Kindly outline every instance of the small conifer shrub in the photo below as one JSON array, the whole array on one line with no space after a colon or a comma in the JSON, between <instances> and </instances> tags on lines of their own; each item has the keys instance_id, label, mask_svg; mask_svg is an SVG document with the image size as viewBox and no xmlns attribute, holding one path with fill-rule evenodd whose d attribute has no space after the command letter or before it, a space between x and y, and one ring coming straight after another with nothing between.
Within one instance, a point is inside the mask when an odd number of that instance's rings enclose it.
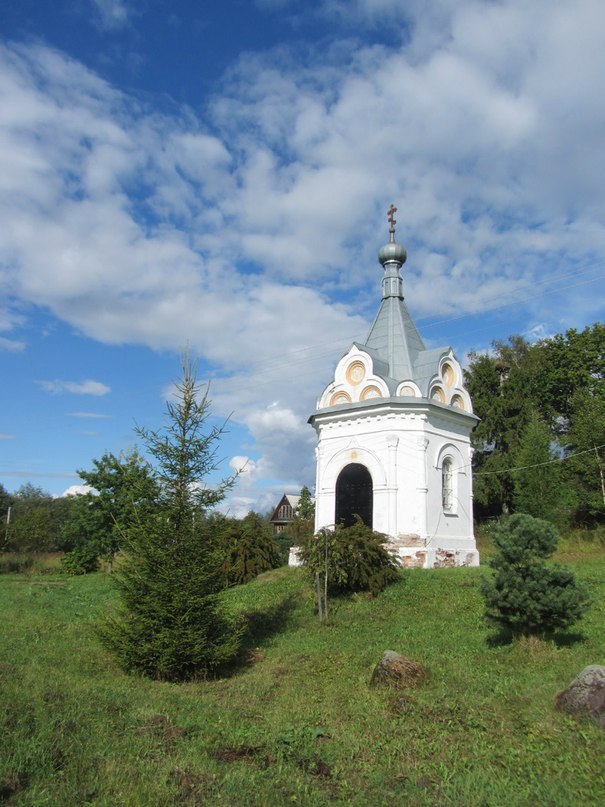
<instances>
[{"instance_id":1,"label":"small conifer shrub","mask_svg":"<svg viewBox=\"0 0 605 807\"><path fill-rule=\"evenodd\" d=\"M257 513L251 511L241 520L231 519L227 520L223 528L223 544L226 555L226 571L229 583L233 585L238 585L248 582L258 575L264 572L282 565L282 558L279 546L273 536L271 526Z\"/></svg>"},{"instance_id":2,"label":"small conifer shrub","mask_svg":"<svg viewBox=\"0 0 605 807\"><path fill-rule=\"evenodd\" d=\"M346 528L339 525L334 530L322 529L317 534L306 539L300 547L300 558L314 580L317 573L323 576L327 568L327 590L333 593L368 591L375 595L391 583L399 579L399 566L386 547L387 537L367 527L357 516L355 524Z\"/></svg>"},{"instance_id":3,"label":"small conifer shrub","mask_svg":"<svg viewBox=\"0 0 605 807\"><path fill-rule=\"evenodd\" d=\"M589 605L589 599L584 587L576 582L572 572L562 565L544 563L556 550L558 539L557 529L550 523L524 514L515 514L496 528L493 535L493 541L499 552L489 564L496 571L493 576L483 581L482 590L485 603L485 617L488 623L517 635L547 635L559 629L566 629L579 620Z\"/></svg>"}]
</instances>

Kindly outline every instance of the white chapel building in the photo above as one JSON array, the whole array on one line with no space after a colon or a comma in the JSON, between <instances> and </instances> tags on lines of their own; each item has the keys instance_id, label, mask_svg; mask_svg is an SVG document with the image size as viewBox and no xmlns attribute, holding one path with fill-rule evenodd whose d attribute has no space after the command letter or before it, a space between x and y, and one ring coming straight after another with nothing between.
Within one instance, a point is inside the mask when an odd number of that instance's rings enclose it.
<instances>
[{"instance_id":1,"label":"white chapel building","mask_svg":"<svg viewBox=\"0 0 605 807\"><path fill-rule=\"evenodd\" d=\"M403 567L431 567L480 564L473 531L470 434L477 421L468 392L464 389L462 369L450 347L427 349L409 313L404 300L401 269L407 258L406 249L395 241L394 206L389 210L390 240L379 252L379 260L384 268L381 305L364 344L354 342L336 366L334 378L318 399L317 411L308 419L317 432L316 511L315 529L352 524L357 513L369 527L390 537L390 549L397 554Z\"/></svg>"}]
</instances>

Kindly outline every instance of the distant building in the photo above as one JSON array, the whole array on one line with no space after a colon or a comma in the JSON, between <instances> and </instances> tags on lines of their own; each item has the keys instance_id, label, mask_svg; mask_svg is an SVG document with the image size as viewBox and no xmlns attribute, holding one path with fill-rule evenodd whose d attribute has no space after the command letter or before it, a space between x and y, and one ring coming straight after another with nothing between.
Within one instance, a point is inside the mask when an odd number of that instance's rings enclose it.
<instances>
[{"instance_id":1,"label":"distant building","mask_svg":"<svg viewBox=\"0 0 605 807\"><path fill-rule=\"evenodd\" d=\"M334 377L318 400L316 412L309 418L318 435L315 504L315 530L341 523L349 527L357 514L370 527L389 536L390 549L398 556L403 566L431 567L457 565L478 565L479 558L473 533L470 433L479 419L473 413L470 397L464 386L463 371L451 347L426 348L404 302L401 268L408 257L405 248L395 241L394 207L389 212L390 240L379 252L379 260L384 269L381 304L366 341L353 344L337 364ZM297 497L284 497L276 512L286 503Z\"/></svg>"},{"instance_id":2,"label":"distant building","mask_svg":"<svg viewBox=\"0 0 605 807\"><path fill-rule=\"evenodd\" d=\"M296 509L300 500L300 495L284 494L272 515L270 521L272 525L274 534L278 534L288 527L293 521Z\"/></svg>"}]
</instances>

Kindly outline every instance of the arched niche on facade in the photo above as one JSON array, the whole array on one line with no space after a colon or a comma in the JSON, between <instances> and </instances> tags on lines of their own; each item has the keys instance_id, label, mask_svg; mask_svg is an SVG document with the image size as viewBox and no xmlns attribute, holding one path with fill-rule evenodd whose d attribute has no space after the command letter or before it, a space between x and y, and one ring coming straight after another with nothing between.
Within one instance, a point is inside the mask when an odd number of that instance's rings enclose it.
<instances>
[{"instance_id":1,"label":"arched niche on facade","mask_svg":"<svg viewBox=\"0 0 605 807\"><path fill-rule=\"evenodd\" d=\"M435 467L440 475L441 483L441 506L444 514L455 515L459 513L459 477L466 476L467 468L464 464L462 455L457 447L448 442L440 448L437 454Z\"/></svg>"},{"instance_id":2,"label":"arched niche on facade","mask_svg":"<svg viewBox=\"0 0 605 807\"><path fill-rule=\"evenodd\" d=\"M355 516L358 515L366 526L373 528L373 487L372 476L366 467L359 463L350 463L342 469L336 481L335 496L335 524L341 524L345 527L352 526L355 522Z\"/></svg>"}]
</instances>

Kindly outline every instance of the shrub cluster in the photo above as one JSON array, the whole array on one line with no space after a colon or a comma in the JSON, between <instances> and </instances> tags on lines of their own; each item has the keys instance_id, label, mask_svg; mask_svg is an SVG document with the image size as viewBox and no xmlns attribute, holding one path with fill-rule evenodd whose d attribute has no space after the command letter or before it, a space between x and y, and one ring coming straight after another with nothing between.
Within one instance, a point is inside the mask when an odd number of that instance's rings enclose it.
<instances>
[{"instance_id":1,"label":"shrub cluster","mask_svg":"<svg viewBox=\"0 0 605 807\"><path fill-rule=\"evenodd\" d=\"M282 558L279 546L273 536L271 526L258 514L251 511L242 520L226 519L220 530L222 545L226 554L225 565L228 583L232 586L248 582L258 575L264 572L282 565Z\"/></svg>"},{"instance_id":2,"label":"shrub cluster","mask_svg":"<svg viewBox=\"0 0 605 807\"><path fill-rule=\"evenodd\" d=\"M334 593L369 591L374 595L399 578L399 565L386 549L387 536L369 529L357 516L355 525L348 527L337 526L334 530L322 529L317 534L306 539L300 546L300 559L313 577L318 573L323 575L327 568L328 582L328 590Z\"/></svg>"},{"instance_id":3,"label":"shrub cluster","mask_svg":"<svg viewBox=\"0 0 605 807\"><path fill-rule=\"evenodd\" d=\"M98 570L99 566L99 558L97 545L90 542L83 544L67 553L61 560L61 565L64 571L69 574L78 575L90 573Z\"/></svg>"}]
</instances>

